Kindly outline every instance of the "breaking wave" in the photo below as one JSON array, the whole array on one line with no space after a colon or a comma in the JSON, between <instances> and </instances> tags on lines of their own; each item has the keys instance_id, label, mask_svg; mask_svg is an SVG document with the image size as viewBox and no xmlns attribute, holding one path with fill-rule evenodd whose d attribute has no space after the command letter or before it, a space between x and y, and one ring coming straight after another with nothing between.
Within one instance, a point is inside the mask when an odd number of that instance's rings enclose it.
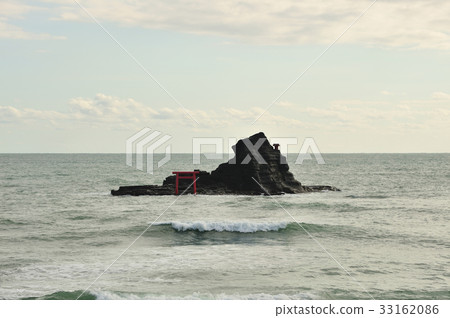
<instances>
[{"instance_id":1,"label":"breaking wave","mask_svg":"<svg viewBox=\"0 0 450 318\"><path fill-rule=\"evenodd\" d=\"M26 297L21 299L26 300L76 300L78 296L80 300L140 300L144 299L161 300L232 300L284 300L303 299L308 300L316 298L318 296L306 293L297 293L293 295L279 294L274 295L265 293L249 294L234 294L218 293L220 294L202 293L196 292L185 296L163 295L140 293L129 293L105 291L87 291L78 290L74 291L60 291L38 297Z\"/></svg>"},{"instance_id":2,"label":"breaking wave","mask_svg":"<svg viewBox=\"0 0 450 318\"><path fill-rule=\"evenodd\" d=\"M277 231L286 229L288 226L292 225L296 226L296 223L282 222L263 222L259 223L251 222L217 222L197 221L192 222L169 222L155 223L154 226L171 226L175 230L180 232L191 231L208 232L212 231L221 232L232 232L249 233L262 232Z\"/></svg>"}]
</instances>

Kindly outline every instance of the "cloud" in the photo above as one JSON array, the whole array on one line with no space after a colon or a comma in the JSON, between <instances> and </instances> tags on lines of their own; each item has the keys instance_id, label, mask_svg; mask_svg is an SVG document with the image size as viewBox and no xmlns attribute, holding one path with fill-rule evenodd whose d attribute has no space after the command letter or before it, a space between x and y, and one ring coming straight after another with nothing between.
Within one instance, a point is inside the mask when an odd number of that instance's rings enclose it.
<instances>
[{"instance_id":1,"label":"cloud","mask_svg":"<svg viewBox=\"0 0 450 318\"><path fill-rule=\"evenodd\" d=\"M335 40L369 5L373 0L358 1L348 0L300 1L292 0L272 1L250 0L241 1L233 0L221 0L217 1L199 0L186 1L144 0L127 1L111 0L92 0L81 2L92 15L102 22L113 22L125 26L178 31L193 34L220 36L246 43L269 45L316 44L328 44ZM357 44L369 46L422 49L450 49L450 18L450 2L433 0L402 0L394 1L378 0L370 10L340 39L339 43ZM71 21L91 21L84 11L70 1L48 1L56 3L54 11L57 19Z\"/></svg>"},{"instance_id":2,"label":"cloud","mask_svg":"<svg viewBox=\"0 0 450 318\"><path fill-rule=\"evenodd\" d=\"M67 38L63 36L56 36L45 33L35 33L26 31L19 27L11 24L0 21L0 38L9 39L33 40L50 40L48 39L57 40L63 40Z\"/></svg>"},{"instance_id":3,"label":"cloud","mask_svg":"<svg viewBox=\"0 0 450 318\"><path fill-rule=\"evenodd\" d=\"M97 0L79 2L95 17L101 22L112 22L122 26L174 31L192 34L217 36L226 38L226 42L239 42L262 45L281 45L328 44L333 42L369 5L373 0L354 1L350 0L297 1L293 0L267 1L255 0L220 0L216 1L200 0L185 1L145 0L126 1L118 0ZM434 0L400 0L394 1L378 0L364 16L340 39L339 43L354 44L372 47L450 50L450 19L450 2ZM78 6L71 0L43 0L37 3L27 4L17 1L5 1L0 4L0 38L19 39L63 39L65 37L25 30L16 24L16 20L28 18L32 13L45 11L53 20L86 22L93 23L92 19Z\"/></svg>"},{"instance_id":4,"label":"cloud","mask_svg":"<svg viewBox=\"0 0 450 318\"><path fill-rule=\"evenodd\" d=\"M0 2L0 10L1 16L12 18L12 19L23 18L25 14L26 14L33 10L34 8L33 6L26 4L22 2L12 1L2 1L4 2Z\"/></svg>"},{"instance_id":5,"label":"cloud","mask_svg":"<svg viewBox=\"0 0 450 318\"><path fill-rule=\"evenodd\" d=\"M418 129L439 130L443 132L449 132L450 122L450 94L439 92L435 92L431 94L430 99L420 100L403 100L398 102L384 101L352 100L345 100L333 101L326 107L304 107L298 106L295 108L296 118L301 118L305 122L313 122L321 126L327 130L345 130L352 131L370 130L375 131L380 129L401 132Z\"/></svg>"},{"instance_id":6,"label":"cloud","mask_svg":"<svg viewBox=\"0 0 450 318\"><path fill-rule=\"evenodd\" d=\"M102 94L98 94L93 98L84 98L80 97L72 99L69 102L71 109L70 115L74 118L80 120L85 120L93 122L106 122L115 123L125 121L129 121L134 122L139 121L143 118L150 118L158 113L151 108L147 107L131 98L127 99L122 99L115 97Z\"/></svg>"},{"instance_id":7,"label":"cloud","mask_svg":"<svg viewBox=\"0 0 450 318\"><path fill-rule=\"evenodd\" d=\"M23 20L26 16L32 12L37 11L42 11L43 9L39 7L26 4L21 2L11 1L4 1L0 3L0 38L9 39L34 40L43 40L54 39L58 40L67 39L63 36L58 36L52 35L45 33L39 33L27 31L20 27L12 23L11 24L11 20Z\"/></svg>"},{"instance_id":8,"label":"cloud","mask_svg":"<svg viewBox=\"0 0 450 318\"><path fill-rule=\"evenodd\" d=\"M121 98L102 94L98 94L92 98L79 97L69 100L69 106L65 112L49 110L21 109L11 106L0 106L0 124L7 125L23 123L46 123L64 129L68 127L96 127L104 129L139 129L146 126L157 127L183 127L198 131L209 131L221 128L228 130L249 127L254 120L265 110L257 107L226 108L220 111L210 110L191 109L187 110L201 125L196 125L181 108L154 108L130 98ZM352 132L360 134L364 132L384 132L403 133L425 130L439 132L439 136L450 132L450 95L443 92L436 92L430 95L430 99L420 100L404 100L399 102L358 100L345 100L333 101L326 107L302 107L293 105L288 110L278 111L276 106L262 115L256 123L255 127L291 129L303 129L332 132Z\"/></svg>"},{"instance_id":9,"label":"cloud","mask_svg":"<svg viewBox=\"0 0 450 318\"><path fill-rule=\"evenodd\" d=\"M176 126L185 126L200 130L241 125L249 125L264 109L255 107L245 110L232 108L228 108L219 113L213 110L188 109L164 107L156 109L143 104L131 98L121 98L98 93L94 98L77 97L72 99L68 102L69 106L66 112L47 110L39 110L27 108L21 109L11 106L0 106L0 123L7 124L42 122L48 122L55 126L64 127L69 123L77 123L81 125L115 128L134 128L154 124ZM278 115L268 112L257 122L269 126L283 125L299 125L303 123L298 120ZM199 125L192 121L185 111L186 111L201 124Z\"/></svg>"},{"instance_id":10,"label":"cloud","mask_svg":"<svg viewBox=\"0 0 450 318\"><path fill-rule=\"evenodd\" d=\"M446 100L450 100L450 94L449 94L442 92L435 92L432 94L432 98L435 99L442 100L442 99Z\"/></svg>"},{"instance_id":11,"label":"cloud","mask_svg":"<svg viewBox=\"0 0 450 318\"><path fill-rule=\"evenodd\" d=\"M86 125L105 126L120 128L147 125L152 122L165 122L174 125L194 125L183 108L162 108L157 110L141 103L131 98L124 99L99 93L93 98L78 97L72 99L68 102L69 106L66 112L30 109L30 108L21 109L11 106L0 106L0 123L25 123L45 121L58 126L63 126L68 122L74 122ZM231 123L213 111L207 112L200 110L186 110L205 127L212 127L220 125L227 125Z\"/></svg>"},{"instance_id":12,"label":"cloud","mask_svg":"<svg viewBox=\"0 0 450 318\"><path fill-rule=\"evenodd\" d=\"M234 124L239 123L246 125L250 125L259 117L256 123L260 125L269 126L296 126L300 125L305 126L305 124L299 120L292 118L279 115L272 114L270 111L266 111L262 108L256 107L252 107L248 109L242 109L228 108L223 110L226 115L230 117L230 119ZM261 116L259 115L264 114Z\"/></svg>"},{"instance_id":13,"label":"cloud","mask_svg":"<svg viewBox=\"0 0 450 318\"><path fill-rule=\"evenodd\" d=\"M11 106L0 106L0 123L11 123L24 122L26 123L35 121L40 120L48 121L52 122L56 120L63 120L69 118L68 114L63 113L55 111L45 110L38 110L34 109L26 108L22 110Z\"/></svg>"},{"instance_id":14,"label":"cloud","mask_svg":"<svg viewBox=\"0 0 450 318\"><path fill-rule=\"evenodd\" d=\"M254 107L247 110L238 109L234 108L230 108L224 109L224 112L228 115L237 120L246 121L252 121L262 113L264 112L264 109L256 107Z\"/></svg>"},{"instance_id":15,"label":"cloud","mask_svg":"<svg viewBox=\"0 0 450 318\"><path fill-rule=\"evenodd\" d=\"M295 108L295 104L291 102L287 101L280 101L276 103L275 104L275 105L280 107L288 109L292 109Z\"/></svg>"},{"instance_id":16,"label":"cloud","mask_svg":"<svg viewBox=\"0 0 450 318\"><path fill-rule=\"evenodd\" d=\"M78 122L89 125L110 124L114 124L121 125L125 123L132 123L141 122L144 118L148 118L157 114L154 110L141 104L132 99L122 99L102 94L97 94L93 99L79 97L69 100L69 108L66 112L62 112L49 110L39 110L27 108L23 109L19 109L12 106L0 106L0 117L3 123L34 122L47 121L59 126L64 126L67 121Z\"/></svg>"}]
</instances>

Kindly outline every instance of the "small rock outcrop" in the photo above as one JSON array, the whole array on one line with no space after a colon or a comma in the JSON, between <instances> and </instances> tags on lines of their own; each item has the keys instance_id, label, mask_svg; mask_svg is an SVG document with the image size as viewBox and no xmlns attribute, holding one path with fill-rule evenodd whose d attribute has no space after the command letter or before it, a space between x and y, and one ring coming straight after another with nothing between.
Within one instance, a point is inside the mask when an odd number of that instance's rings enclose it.
<instances>
[{"instance_id":1,"label":"small rock outcrop","mask_svg":"<svg viewBox=\"0 0 450 318\"><path fill-rule=\"evenodd\" d=\"M233 148L236 156L227 162L221 164L211 173L204 171L198 171L197 188L197 194L209 194L213 195L228 194L254 195L267 194L271 195L289 193L317 192L326 190L331 191L340 191L333 186L303 186L290 171L286 159L279 150L272 147L264 133L260 132L245 139L239 140ZM155 185L133 186L120 187L119 190L111 190L112 195L170 195L174 194L176 176L172 175L165 179L162 186ZM181 194L193 181L182 178L179 182L179 190ZM193 189L188 189L187 193L191 193Z\"/></svg>"}]
</instances>

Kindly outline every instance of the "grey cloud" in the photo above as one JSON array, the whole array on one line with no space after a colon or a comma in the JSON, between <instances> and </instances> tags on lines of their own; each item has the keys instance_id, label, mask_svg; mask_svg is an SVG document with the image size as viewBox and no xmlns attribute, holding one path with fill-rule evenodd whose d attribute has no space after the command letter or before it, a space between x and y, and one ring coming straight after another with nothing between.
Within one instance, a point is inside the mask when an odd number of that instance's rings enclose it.
<instances>
[{"instance_id":1,"label":"grey cloud","mask_svg":"<svg viewBox=\"0 0 450 318\"><path fill-rule=\"evenodd\" d=\"M303 1L288 0L280 1L265 1L257 0L235 1L231 0L213 1L202 0L190 1L166 1L160 0L148 1L140 0L129 2L114 0L93 0L83 3L89 11L101 21L115 22L122 25L156 29L168 29L188 33L222 36L242 42L267 45L324 44L331 43L373 1L359 1L347 0ZM339 42L384 47L450 49L450 35L447 31L450 27L450 2L446 1L436 2L424 0L396 1L385 1L379 0L356 25L351 28ZM59 19L66 20L89 21L83 12L74 6L57 6L55 11Z\"/></svg>"}]
</instances>

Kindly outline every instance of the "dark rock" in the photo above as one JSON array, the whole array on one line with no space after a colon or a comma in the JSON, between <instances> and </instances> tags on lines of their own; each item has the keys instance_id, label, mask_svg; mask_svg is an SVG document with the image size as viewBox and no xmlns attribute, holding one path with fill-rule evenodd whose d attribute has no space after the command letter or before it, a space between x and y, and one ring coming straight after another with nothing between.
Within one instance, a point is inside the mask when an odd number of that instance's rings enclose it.
<instances>
[{"instance_id":1,"label":"dark rock","mask_svg":"<svg viewBox=\"0 0 450 318\"><path fill-rule=\"evenodd\" d=\"M170 195L174 194L174 189L173 187L153 185L142 185L140 186L122 186L117 190L111 190L111 194L115 196L124 195L130 195L134 196L145 195Z\"/></svg>"},{"instance_id":2,"label":"dark rock","mask_svg":"<svg viewBox=\"0 0 450 318\"><path fill-rule=\"evenodd\" d=\"M205 171L199 171L197 182L197 194L234 194L255 195L266 194L275 195L287 193L296 193L326 191L340 191L336 188L331 186L303 186L292 174L284 156L270 145L264 133L261 132L245 139L239 140L233 148L235 157L227 162L219 165L217 169L209 173ZM165 179L162 186L153 185L133 186L127 186L111 191L111 195L169 195L175 193L175 175L171 175ZM179 194L183 193L191 184L193 180L185 179L179 179ZM185 193L193 193L192 187Z\"/></svg>"},{"instance_id":3,"label":"dark rock","mask_svg":"<svg viewBox=\"0 0 450 318\"><path fill-rule=\"evenodd\" d=\"M284 156L270 145L264 133L261 132L243 140L239 140L233 148L236 156L228 162L220 165L216 170L212 171L211 176L216 179L221 181L229 188L238 193L259 193L263 192L274 193L296 193L305 192L300 182L296 180L291 172Z\"/></svg>"}]
</instances>

